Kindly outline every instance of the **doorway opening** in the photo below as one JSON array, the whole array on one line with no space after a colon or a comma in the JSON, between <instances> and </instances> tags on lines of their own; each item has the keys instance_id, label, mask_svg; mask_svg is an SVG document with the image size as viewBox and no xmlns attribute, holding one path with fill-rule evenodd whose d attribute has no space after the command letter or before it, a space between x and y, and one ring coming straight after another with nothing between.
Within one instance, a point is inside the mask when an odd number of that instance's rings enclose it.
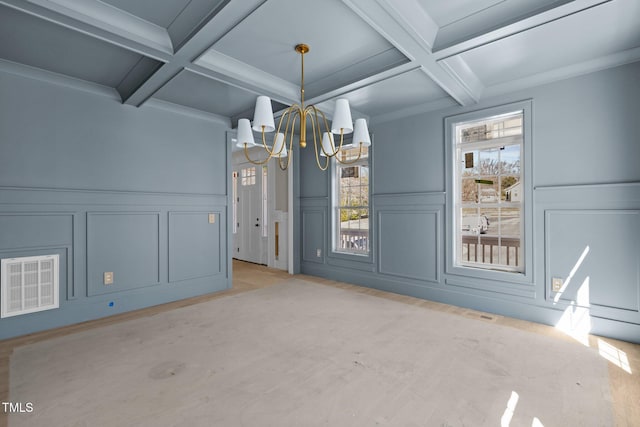
<instances>
[{"instance_id":1,"label":"doorway opening","mask_svg":"<svg viewBox=\"0 0 640 427\"><path fill-rule=\"evenodd\" d=\"M283 270L289 270L289 236L290 232L289 215L289 173L281 170L274 159L262 165L257 165L247 162L243 151L234 151L232 155L232 189L232 258Z\"/></svg>"}]
</instances>

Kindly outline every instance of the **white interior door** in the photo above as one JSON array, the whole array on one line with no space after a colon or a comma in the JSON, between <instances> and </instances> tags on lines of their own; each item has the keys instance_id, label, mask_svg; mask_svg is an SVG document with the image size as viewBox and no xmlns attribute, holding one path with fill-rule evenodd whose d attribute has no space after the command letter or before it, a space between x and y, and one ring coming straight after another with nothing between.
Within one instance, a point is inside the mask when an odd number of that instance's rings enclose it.
<instances>
[{"instance_id":1,"label":"white interior door","mask_svg":"<svg viewBox=\"0 0 640 427\"><path fill-rule=\"evenodd\" d=\"M235 258L246 261L257 263L263 263L262 254L262 170L259 166L253 165L240 165L238 169L237 186L237 231L235 241L236 248Z\"/></svg>"}]
</instances>

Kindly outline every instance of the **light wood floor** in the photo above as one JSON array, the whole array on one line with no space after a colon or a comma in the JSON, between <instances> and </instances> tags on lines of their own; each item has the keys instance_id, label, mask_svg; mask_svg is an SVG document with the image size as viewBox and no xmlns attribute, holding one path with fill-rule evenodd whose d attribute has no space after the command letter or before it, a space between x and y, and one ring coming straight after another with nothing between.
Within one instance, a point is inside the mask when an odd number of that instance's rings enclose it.
<instances>
[{"instance_id":1,"label":"light wood floor","mask_svg":"<svg viewBox=\"0 0 640 427\"><path fill-rule=\"evenodd\" d=\"M8 340L0 341L0 401L5 402L9 401L9 360L14 348L49 339L111 324L153 315L162 312L211 300L270 286L292 277L285 272L249 263L233 260L233 289L213 294L201 296L87 322L28 335ZM640 426L640 345L605 338L604 341L626 355L632 374L609 362L609 374L614 413L617 426ZM299 276L305 280L389 299L403 303L456 314L482 321L495 323L572 342L581 345L555 328L538 324L419 299L375 290L310 276ZM7 427L7 417L0 407L0 427ZM598 348L598 337L590 336L590 346Z\"/></svg>"}]
</instances>

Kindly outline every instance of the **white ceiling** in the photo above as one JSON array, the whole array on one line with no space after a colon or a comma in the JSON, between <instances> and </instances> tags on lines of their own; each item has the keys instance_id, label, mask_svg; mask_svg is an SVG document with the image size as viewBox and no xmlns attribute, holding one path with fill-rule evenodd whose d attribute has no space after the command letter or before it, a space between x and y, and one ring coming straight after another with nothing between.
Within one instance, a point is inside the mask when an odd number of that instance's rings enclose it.
<instances>
[{"instance_id":1,"label":"white ceiling","mask_svg":"<svg viewBox=\"0 0 640 427\"><path fill-rule=\"evenodd\" d=\"M72 78L114 95L124 103L140 107L155 102L232 123L239 117L250 116L255 98L259 93L272 97L276 111L299 100L300 57L293 49L297 43L309 43L311 50L305 57L305 100L328 111L336 98L349 98L355 115L380 122L417 111L427 111L455 104L472 105L485 97L640 60L640 0L232 0L0 0L0 70L41 76L50 71L49 80Z\"/></svg>"},{"instance_id":2,"label":"white ceiling","mask_svg":"<svg viewBox=\"0 0 640 427\"><path fill-rule=\"evenodd\" d=\"M422 0L418 2L422 8L426 11L440 28L495 6L504 2L506 0L465 0L453 1L431 0Z\"/></svg>"}]
</instances>

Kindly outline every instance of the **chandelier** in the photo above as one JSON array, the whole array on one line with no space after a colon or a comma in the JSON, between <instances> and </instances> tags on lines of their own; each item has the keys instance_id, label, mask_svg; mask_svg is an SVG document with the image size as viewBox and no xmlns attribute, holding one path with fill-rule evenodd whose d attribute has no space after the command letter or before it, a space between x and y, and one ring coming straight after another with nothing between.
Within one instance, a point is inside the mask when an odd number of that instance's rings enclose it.
<instances>
[{"instance_id":1,"label":"chandelier","mask_svg":"<svg viewBox=\"0 0 640 427\"><path fill-rule=\"evenodd\" d=\"M282 113L276 129L270 98L266 96L257 96L252 127L248 118L238 119L237 146L244 149L245 156L252 164L261 165L266 163L272 158L276 158L281 169L286 170L290 164L292 156L295 126L299 124L299 148L305 148L307 144L307 119L310 123L313 139L316 162L318 167L323 171L328 168L330 158L335 158L338 162L347 164L354 163L361 157L364 147L369 147L371 143L366 121L362 118L356 120L354 125L347 99L337 99L335 105L330 128L325 114L314 105L304 106L304 56L309 50L309 46L305 44L299 44L295 46L295 51L301 55L301 74L300 103L293 104ZM249 149L253 147L262 147L266 154L266 158L253 160L250 156ZM347 161L346 156L342 159L339 154L354 148L358 148L358 154L355 159ZM252 130L261 133L262 144L256 144ZM271 145L267 145L266 134L276 131ZM344 145L344 136L353 133L353 137L350 143ZM339 135L339 144L335 145L333 134Z\"/></svg>"}]
</instances>

